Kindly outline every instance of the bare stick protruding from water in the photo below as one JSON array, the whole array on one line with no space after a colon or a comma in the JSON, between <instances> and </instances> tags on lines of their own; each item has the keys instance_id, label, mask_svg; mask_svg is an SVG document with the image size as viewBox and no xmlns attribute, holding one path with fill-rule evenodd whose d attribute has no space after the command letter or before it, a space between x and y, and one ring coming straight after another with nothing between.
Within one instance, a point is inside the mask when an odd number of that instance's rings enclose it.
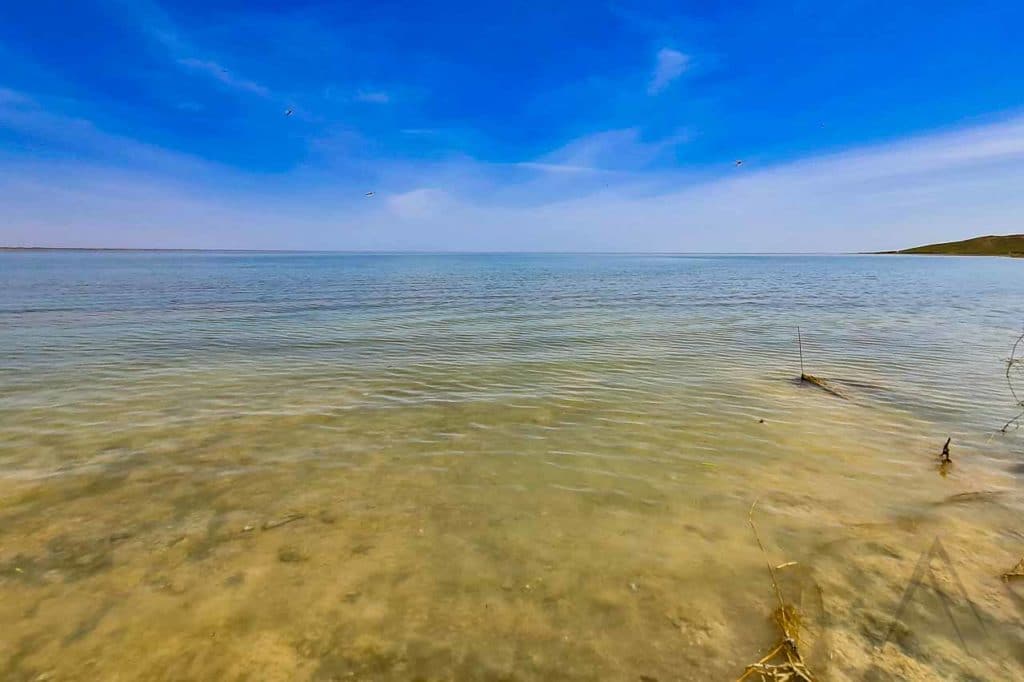
<instances>
[{"instance_id":1,"label":"bare stick protruding from water","mask_svg":"<svg viewBox=\"0 0 1024 682\"><path fill-rule=\"evenodd\" d=\"M819 377L805 373L804 370L802 348L802 336L800 326L797 327L798 335L798 346L800 362L800 381L809 383L816 386L829 393L843 399L848 399L848 396L837 388L830 384L825 380Z\"/></svg>"},{"instance_id":2,"label":"bare stick protruding from water","mask_svg":"<svg viewBox=\"0 0 1024 682\"><path fill-rule=\"evenodd\" d=\"M798 336L798 345L800 365L801 378L805 375L804 371L804 367L802 349L802 342L801 331L799 326L797 326Z\"/></svg>"}]
</instances>

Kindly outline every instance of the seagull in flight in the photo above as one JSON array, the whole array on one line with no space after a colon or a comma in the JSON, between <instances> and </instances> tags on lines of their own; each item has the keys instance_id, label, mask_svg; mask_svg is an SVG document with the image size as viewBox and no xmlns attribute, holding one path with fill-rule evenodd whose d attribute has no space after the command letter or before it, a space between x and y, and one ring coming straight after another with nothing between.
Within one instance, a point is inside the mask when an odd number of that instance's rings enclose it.
<instances>
[{"instance_id":1,"label":"seagull in flight","mask_svg":"<svg viewBox=\"0 0 1024 682\"><path fill-rule=\"evenodd\" d=\"M375 195L375 192L373 191L367 191L364 196L367 197L371 197Z\"/></svg>"}]
</instances>

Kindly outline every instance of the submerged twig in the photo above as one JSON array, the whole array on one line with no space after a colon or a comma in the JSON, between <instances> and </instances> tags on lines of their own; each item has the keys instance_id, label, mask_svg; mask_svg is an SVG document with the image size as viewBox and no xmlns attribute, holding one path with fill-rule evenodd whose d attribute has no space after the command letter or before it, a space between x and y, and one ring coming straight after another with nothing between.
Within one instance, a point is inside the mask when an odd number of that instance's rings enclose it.
<instances>
[{"instance_id":1,"label":"submerged twig","mask_svg":"<svg viewBox=\"0 0 1024 682\"><path fill-rule=\"evenodd\" d=\"M954 494L932 504L937 506L947 504L955 504L971 502L990 501L994 501L1004 496L1005 492L997 490L983 490L979 491L970 491Z\"/></svg>"},{"instance_id":2,"label":"submerged twig","mask_svg":"<svg viewBox=\"0 0 1024 682\"><path fill-rule=\"evenodd\" d=\"M1024 557L1010 570L1002 575L1002 579L1005 581L1018 578L1024 578Z\"/></svg>"},{"instance_id":3,"label":"submerged twig","mask_svg":"<svg viewBox=\"0 0 1024 682\"><path fill-rule=\"evenodd\" d=\"M748 519L758 545L764 555L772 586L778 605L774 613L775 620L782 632L782 640L765 656L755 663L748 665L736 682L742 682L754 674L758 674L763 682L787 682L799 680L805 682L815 682L806 665L799 649L800 615L796 607L786 604L777 580L775 570L764 547L753 519L753 512L758 500L755 500L750 509Z\"/></svg>"},{"instance_id":4,"label":"submerged twig","mask_svg":"<svg viewBox=\"0 0 1024 682\"><path fill-rule=\"evenodd\" d=\"M1010 356L1006 363L1005 378L1018 410L1018 414L1005 423L1000 430L1003 434L1012 426L1019 429L1021 423L1021 419L1024 418L1024 401L1018 395L1014 385L1013 372L1016 367L1019 372L1024 358L1018 356L1018 351L1022 343L1024 343L1024 332L1017 339L1012 347Z\"/></svg>"},{"instance_id":5,"label":"submerged twig","mask_svg":"<svg viewBox=\"0 0 1024 682\"><path fill-rule=\"evenodd\" d=\"M849 398L841 391L827 382L826 380L807 373L804 370L802 347L802 334L799 326L797 327L798 337L798 346L800 365L800 381L809 383L816 386L829 393L843 399Z\"/></svg>"},{"instance_id":6,"label":"submerged twig","mask_svg":"<svg viewBox=\"0 0 1024 682\"><path fill-rule=\"evenodd\" d=\"M802 373L800 377L801 381L809 383L814 385L831 394L843 399L848 399L847 395L837 388L830 384L825 380L810 374Z\"/></svg>"},{"instance_id":7,"label":"submerged twig","mask_svg":"<svg viewBox=\"0 0 1024 682\"><path fill-rule=\"evenodd\" d=\"M289 513L277 519L265 521L262 526L263 530L268 530L280 527L299 520L304 519L306 515L303 513Z\"/></svg>"},{"instance_id":8,"label":"submerged twig","mask_svg":"<svg viewBox=\"0 0 1024 682\"><path fill-rule=\"evenodd\" d=\"M753 519L753 512L757 504L758 500L754 500L748 513L748 521L752 529L755 539L765 558L773 590L781 608L786 607L776 578L775 570L770 561L766 550L761 540L755 523Z\"/></svg>"}]
</instances>

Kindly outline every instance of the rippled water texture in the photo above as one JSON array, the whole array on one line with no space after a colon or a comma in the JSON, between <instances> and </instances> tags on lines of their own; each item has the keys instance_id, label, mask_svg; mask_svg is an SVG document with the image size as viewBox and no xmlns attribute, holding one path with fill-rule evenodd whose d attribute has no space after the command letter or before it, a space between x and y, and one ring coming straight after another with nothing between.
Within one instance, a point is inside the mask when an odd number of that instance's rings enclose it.
<instances>
[{"instance_id":1,"label":"rippled water texture","mask_svg":"<svg viewBox=\"0 0 1024 682\"><path fill-rule=\"evenodd\" d=\"M1021 679L1024 675L1024 583L999 579L1024 555L1021 435L995 432L1013 413L1003 365L1023 320L1024 261L1004 259L881 257L396 256L359 255L7 253L0 263L0 679L15 680L734 680L780 640L768 570L747 521L750 507L772 566L787 601L797 604L807 628L802 648L820 679ZM847 400L798 382L797 325L803 329L805 371L831 380ZM940 476L937 453L951 436L954 467Z\"/></svg>"}]
</instances>

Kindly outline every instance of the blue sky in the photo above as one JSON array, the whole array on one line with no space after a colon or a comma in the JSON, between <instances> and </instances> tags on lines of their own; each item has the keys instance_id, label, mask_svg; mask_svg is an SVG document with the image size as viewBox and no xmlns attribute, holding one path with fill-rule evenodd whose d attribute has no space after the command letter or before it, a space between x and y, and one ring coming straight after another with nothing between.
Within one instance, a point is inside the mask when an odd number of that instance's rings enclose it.
<instances>
[{"instance_id":1,"label":"blue sky","mask_svg":"<svg viewBox=\"0 0 1024 682\"><path fill-rule=\"evenodd\" d=\"M467 3L85 0L74 2L0 2L0 205L0 243L11 245L419 250L834 251L886 248L987 233L1024 232L1024 50L1019 43L1024 4L1007 2L659 2Z\"/></svg>"}]
</instances>

